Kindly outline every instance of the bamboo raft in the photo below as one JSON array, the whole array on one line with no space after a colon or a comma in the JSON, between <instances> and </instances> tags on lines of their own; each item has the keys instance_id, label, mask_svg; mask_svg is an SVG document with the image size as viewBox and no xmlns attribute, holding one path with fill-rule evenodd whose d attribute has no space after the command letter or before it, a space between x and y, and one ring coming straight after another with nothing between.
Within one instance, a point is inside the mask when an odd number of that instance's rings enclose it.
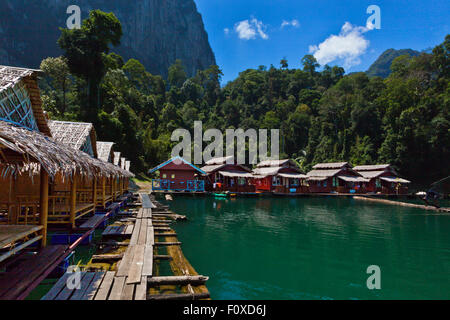
<instances>
[{"instance_id":1,"label":"bamboo raft","mask_svg":"<svg viewBox=\"0 0 450 320\"><path fill-rule=\"evenodd\" d=\"M47 300L179 300L208 299L210 296L205 284L209 277L198 275L183 255L176 233L170 228L170 223L179 219L166 206L162 206L147 194L139 194L139 199L142 206L133 216L129 216L106 228L102 236L104 242L100 243L101 253L93 256L89 264L80 273L66 273L42 299ZM169 276L160 275L162 261L168 261L173 275ZM79 283L79 287L68 285L75 281ZM157 215L153 217L152 210L158 211Z\"/></svg>"},{"instance_id":2,"label":"bamboo raft","mask_svg":"<svg viewBox=\"0 0 450 320\"><path fill-rule=\"evenodd\" d=\"M380 203L386 204L393 205L408 207L434 211L446 213L450 213L450 208L438 208L433 206L429 206L411 203L382 199L367 197L354 196L353 199Z\"/></svg>"}]
</instances>

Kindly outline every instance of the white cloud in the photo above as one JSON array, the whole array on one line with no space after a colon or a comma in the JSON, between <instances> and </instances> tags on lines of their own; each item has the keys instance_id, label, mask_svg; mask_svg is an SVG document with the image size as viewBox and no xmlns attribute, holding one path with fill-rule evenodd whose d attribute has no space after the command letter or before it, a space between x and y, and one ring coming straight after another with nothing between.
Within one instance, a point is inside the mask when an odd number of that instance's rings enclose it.
<instances>
[{"instance_id":1,"label":"white cloud","mask_svg":"<svg viewBox=\"0 0 450 320\"><path fill-rule=\"evenodd\" d=\"M343 60L344 66L347 69L352 67L361 63L360 56L364 54L369 46L370 41L364 38L365 33L373 29L373 26L369 26L364 27L360 26L354 26L347 21L342 27L339 35L331 35L324 41L318 45L309 46L309 52L312 53L319 63L323 65L336 60Z\"/></svg>"},{"instance_id":2,"label":"white cloud","mask_svg":"<svg viewBox=\"0 0 450 320\"><path fill-rule=\"evenodd\" d=\"M283 20L281 25L281 29L282 28L289 26L292 26L296 28L300 27L300 24L298 20L294 19L291 21Z\"/></svg>"},{"instance_id":3,"label":"white cloud","mask_svg":"<svg viewBox=\"0 0 450 320\"><path fill-rule=\"evenodd\" d=\"M239 22L235 24L235 30L237 33L239 38L244 40L248 40L255 39L259 36L261 38L265 40L269 39L268 35L265 31L266 27L262 22L254 18L250 19L252 20L244 20Z\"/></svg>"},{"instance_id":4,"label":"white cloud","mask_svg":"<svg viewBox=\"0 0 450 320\"><path fill-rule=\"evenodd\" d=\"M231 31L227 28L225 28L224 31L225 35L228 35L230 32Z\"/></svg>"}]
</instances>

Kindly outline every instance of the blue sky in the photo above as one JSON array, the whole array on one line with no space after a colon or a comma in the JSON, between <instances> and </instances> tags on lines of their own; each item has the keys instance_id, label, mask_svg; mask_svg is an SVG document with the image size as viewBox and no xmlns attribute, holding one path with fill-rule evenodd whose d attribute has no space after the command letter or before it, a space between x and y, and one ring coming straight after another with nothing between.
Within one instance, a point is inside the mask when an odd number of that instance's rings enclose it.
<instances>
[{"instance_id":1,"label":"blue sky","mask_svg":"<svg viewBox=\"0 0 450 320\"><path fill-rule=\"evenodd\" d=\"M224 74L223 83L235 79L241 71L250 68L256 68L261 65L279 67L279 62L284 56L288 59L290 69L300 67L300 59L306 54L312 53L324 64L344 66L347 72L365 71L384 50L391 48L398 49L411 48L417 50L424 50L443 42L446 34L450 33L450 0L392 0L388 1L344 0L335 1L313 0L195 0L199 11L202 15L217 62ZM371 14L367 14L365 10L371 5L377 5L381 10L381 29L366 28L367 20Z\"/></svg>"}]
</instances>

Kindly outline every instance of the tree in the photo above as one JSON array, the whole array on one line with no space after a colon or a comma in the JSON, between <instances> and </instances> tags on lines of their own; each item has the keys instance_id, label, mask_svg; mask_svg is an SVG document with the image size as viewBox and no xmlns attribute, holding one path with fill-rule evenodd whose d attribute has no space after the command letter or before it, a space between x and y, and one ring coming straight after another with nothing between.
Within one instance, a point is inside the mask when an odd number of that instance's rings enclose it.
<instances>
[{"instance_id":1,"label":"tree","mask_svg":"<svg viewBox=\"0 0 450 320\"><path fill-rule=\"evenodd\" d=\"M113 13L106 13L99 10L94 10L89 13L89 18L84 20L80 29L61 29L62 34L58 41L59 46L65 51L64 55L67 59L69 68L72 74L82 78L87 82L88 90L88 104L86 114L86 120L94 121L96 120L99 107L99 85L101 80L107 71L106 64L106 55L110 49L109 45L118 46L122 35L122 25Z\"/></svg>"},{"instance_id":2,"label":"tree","mask_svg":"<svg viewBox=\"0 0 450 320\"><path fill-rule=\"evenodd\" d=\"M319 68L320 66L316 59L313 55L305 55L302 59L301 61L303 66L303 70L306 72L307 72L312 76L314 75L316 68Z\"/></svg>"},{"instance_id":3,"label":"tree","mask_svg":"<svg viewBox=\"0 0 450 320\"><path fill-rule=\"evenodd\" d=\"M284 58L280 61L281 69L288 69L288 62L286 58Z\"/></svg>"},{"instance_id":4,"label":"tree","mask_svg":"<svg viewBox=\"0 0 450 320\"><path fill-rule=\"evenodd\" d=\"M168 81L171 86L180 88L183 84L186 81L187 77L184 67L181 60L177 59L174 64L169 67L168 74Z\"/></svg>"},{"instance_id":5,"label":"tree","mask_svg":"<svg viewBox=\"0 0 450 320\"><path fill-rule=\"evenodd\" d=\"M62 114L64 114L66 110L66 94L68 87L70 83L70 73L66 58L62 57L53 58L49 57L41 62L40 69L48 76L53 79L52 83L54 87L62 91L63 100L62 105L59 111Z\"/></svg>"}]
</instances>

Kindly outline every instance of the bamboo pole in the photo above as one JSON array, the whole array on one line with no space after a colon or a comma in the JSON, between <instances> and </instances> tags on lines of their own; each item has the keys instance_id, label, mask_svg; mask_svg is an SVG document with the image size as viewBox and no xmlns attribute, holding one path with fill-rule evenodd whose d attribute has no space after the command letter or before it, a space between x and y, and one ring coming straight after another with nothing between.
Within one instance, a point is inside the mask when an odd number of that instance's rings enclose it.
<instances>
[{"instance_id":1,"label":"bamboo pole","mask_svg":"<svg viewBox=\"0 0 450 320\"><path fill-rule=\"evenodd\" d=\"M116 189L114 184L116 183L116 179L115 178L111 178L111 193L113 202L116 201L116 193L115 190L116 192L115 188Z\"/></svg>"},{"instance_id":2,"label":"bamboo pole","mask_svg":"<svg viewBox=\"0 0 450 320\"><path fill-rule=\"evenodd\" d=\"M76 176L74 176L72 182L70 192L70 223L73 229L74 228L75 228L76 208L76 194L77 184L77 180Z\"/></svg>"},{"instance_id":3,"label":"bamboo pole","mask_svg":"<svg viewBox=\"0 0 450 320\"><path fill-rule=\"evenodd\" d=\"M95 214L95 210L97 202L97 179L95 176L93 179L93 200L94 208L94 212Z\"/></svg>"},{"instance_id":4,"label":"bamboo pole","mask_svg":"<svg viewBox=\"0 0 450 320\"><path fill-rule=\"evenodd\" d=\"M49 202L48 195L49 179L48 174L45 170L41 168L40 181L40 223L43 227L42 231L42 235L41 246L44 247L46 246L47 231L48 219L48 206Z\"/></svg>"},{"instance_id":5,"label":"bamboo pole","mask_svg":"<svg viewBox=\"0 0 450 320\"><path fill-rule=\"evenodd\" d=\"M18 203L16 197L16 178L12 175L10 175L10 186L8 202L9 202L8 209L8 214L9 221L12 224L18 224L18 215L19 209L17 205Z\"/></svg>"},{"instance_id":6,"label":"bamboo pole","mask_svg":"<svg viewBox=\"0 0 450 320\"><path fill-rule=\"evenodd\" d=\"M105 207L106 191L106 181L105 177L102 177L102 207Z\"/></svg>"}]
</instances>

